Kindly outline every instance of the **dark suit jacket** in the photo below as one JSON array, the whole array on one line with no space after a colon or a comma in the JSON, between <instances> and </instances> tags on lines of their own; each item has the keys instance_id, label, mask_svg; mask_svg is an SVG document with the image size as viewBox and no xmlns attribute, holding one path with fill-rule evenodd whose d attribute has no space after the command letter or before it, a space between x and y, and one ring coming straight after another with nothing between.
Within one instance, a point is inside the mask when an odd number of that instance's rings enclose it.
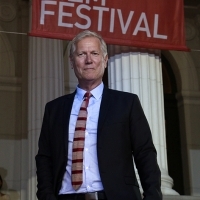
<instances>
[{"instance_id":1,"label":"dark suit jacket","mask_svg":"<svg viewBox=\"0 0 200 200\"><path fill-rule=\"evenodd\" d=\"M156 157L156 151L152 141L151 133L146 119L137 96L129 93L112 90L105 87L104 88L100 109L97 133L97 151L100 174L103 186L108 200L141 200L139 188L134 170L132 156L134 156L134 160L136 164L144 192L144 200L161 200L162 196L160 188L161 182L161 176ZM39 142L39 149L36 158L38 186L37 196L39 200L55 200L61 186L63 176L66 168L68 151L68 130L70 114L75 93L58 98L48 103L45 108L45 112Z\"/></svg>"}]
</instances>

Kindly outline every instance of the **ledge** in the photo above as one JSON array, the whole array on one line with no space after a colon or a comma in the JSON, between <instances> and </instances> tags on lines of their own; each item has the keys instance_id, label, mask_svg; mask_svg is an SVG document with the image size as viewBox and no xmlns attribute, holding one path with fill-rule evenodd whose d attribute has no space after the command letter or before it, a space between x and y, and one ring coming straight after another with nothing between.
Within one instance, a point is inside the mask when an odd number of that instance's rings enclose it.
<instances>
[{"instance_id":1,"label":"ledge","mask_svg":"<svg viewBox=\"0 0 200 200\"><path fill-rule=\"evenodd\" d=\"M199 197L195 196L188 196L182 195L184 196L175 195L177 196L171 195L163 195L163 200L200 200L200 195Z\"/></svg>"}]
</instances>

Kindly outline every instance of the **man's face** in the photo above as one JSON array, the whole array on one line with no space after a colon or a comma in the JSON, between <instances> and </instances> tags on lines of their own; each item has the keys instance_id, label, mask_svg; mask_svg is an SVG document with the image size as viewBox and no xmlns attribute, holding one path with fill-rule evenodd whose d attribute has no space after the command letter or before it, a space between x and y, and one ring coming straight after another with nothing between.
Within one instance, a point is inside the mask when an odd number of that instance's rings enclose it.
<instances>
[{"instance_id":1,"label":"man's face","mask_svg":"<svg viewBox=\"0 0 200 200\"><path fill-rule=\"evenodd\" d=\"M94 37L86 37L77 43L76 47L76 51L75 51L72 59L70 60L72 61L75 74L79 81L79 85L81 86L85 86L84 84L92 83L93 85L97 86L101 83L104 72L108 58L107 57L103 58L103 54L101 50L100 43L99 39Z\"/></svg>"}]
</instances>

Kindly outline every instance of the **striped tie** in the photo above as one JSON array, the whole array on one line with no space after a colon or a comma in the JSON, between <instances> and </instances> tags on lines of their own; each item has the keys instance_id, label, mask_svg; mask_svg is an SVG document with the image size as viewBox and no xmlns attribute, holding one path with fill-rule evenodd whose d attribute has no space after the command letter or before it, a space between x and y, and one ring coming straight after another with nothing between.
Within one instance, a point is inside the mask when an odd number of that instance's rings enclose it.
<instances>
[{"instance_id":1,"label":"striped tie","mask_svg":"<svg viewBox=\"0 0 200 200\"><path fill-rule=\"evenodd\" d=\"M83 176L82 178L83 170L83 153L84 147L85 135L87 116L87 108L91 94L88 92L86 92L84 96L84 99L80 108L80 109L77 120L75 129L73 145L72 156L72 185L75 191L76 190L81 186L81 185L83 181Z\"/></svg>"}]
</instances>

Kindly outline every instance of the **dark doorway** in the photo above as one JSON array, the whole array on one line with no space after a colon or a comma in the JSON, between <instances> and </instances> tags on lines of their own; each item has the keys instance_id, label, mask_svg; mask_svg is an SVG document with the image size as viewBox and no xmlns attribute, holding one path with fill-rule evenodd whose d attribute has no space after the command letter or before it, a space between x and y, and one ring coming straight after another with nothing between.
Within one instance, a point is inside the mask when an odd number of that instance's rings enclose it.
<instances>
[{"instance_id":1,"label":"dark doorway","mask_svg":"<svg viewBox=\"0 0 200 200\"><path fill-rule=\"evenodd\" d=\"M170 176L174 181L174 185L173 189L179 193L180 195L184 195L183 178L182 164L181 151L180 133L179 126L179 119L177 101L175 96L177 92L177 88L176 81L174 74L170 65L166 58L162 55L161 60L162 58L162 71L163 75L164 97L164 106L165 112L166 134L167 155L168 165L168 171Z\"/></svg>"}]
</instances>

